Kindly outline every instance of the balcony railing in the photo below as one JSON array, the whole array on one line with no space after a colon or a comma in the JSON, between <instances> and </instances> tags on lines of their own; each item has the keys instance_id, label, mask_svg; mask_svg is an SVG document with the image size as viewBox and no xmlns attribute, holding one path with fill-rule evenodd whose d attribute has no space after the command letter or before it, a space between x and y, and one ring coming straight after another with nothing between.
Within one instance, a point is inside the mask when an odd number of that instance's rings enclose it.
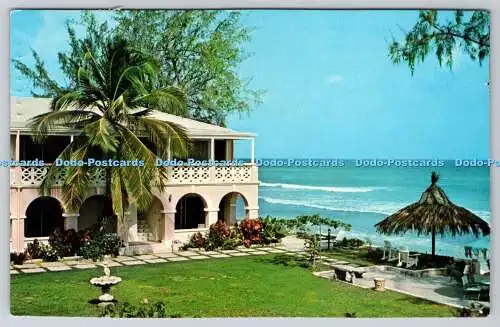
<instances>
[{"instance_id":1,"label":"balcony railing","mask_svg":"<svg viewBox=\"0 0 500 327\"><path fill-rule=\"evenodd\" d=\"M258 170L256 166L252 164L247 164L242 166L187 166L169 167L169 173L168 184L175 185L221 184L229 184L254 183L258 181ZM44 166L40 167L11 167L10 172L10 182L11 186L32 187L40 186L43 181L48 170L49 166ZM90 172L89 178L93 186L103 186L105 183L105 171L101 168L96 168ZM60 174L54 186L58 186L62 185L64 171L61 170Z\"/></svg>"}]
</instances>

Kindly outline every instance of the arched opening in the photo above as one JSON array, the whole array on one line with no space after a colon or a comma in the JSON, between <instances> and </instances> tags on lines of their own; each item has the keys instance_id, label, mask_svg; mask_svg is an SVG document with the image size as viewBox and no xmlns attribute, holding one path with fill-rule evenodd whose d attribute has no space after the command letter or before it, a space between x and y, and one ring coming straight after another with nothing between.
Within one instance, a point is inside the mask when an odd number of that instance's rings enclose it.
<instances>
[{"instance_id":1,"label":"arched opening","mask_svg":"<svg viewBox=\"0 0 500 327\"><path fill-rule=\"evenodd\" d=\"M241 194L237 192L232 192L225 195L221 200L219 204L218 220L224 221L227 225L234 225L238 221L242 220L248 217L248 210L244 208L248 207L248 203L245 197Z\"/></svg>"},{"instance_id":2,"label":"arched opening","mask_svg":"<svg viewBox=\"0 0 500 327\"><path fill-rule=\"evenodd\" d=\"M163 206L161 202L158 198L154 197L153 201L148 210L142 212L138 212L137 219L137 240L145 242L160 242L163 238L164 225L164 221L162 212L163 210Z\"/></svg>"},{"instance_id":3,"label":"arched opening","mask_svg":"<svg viewBox=\"0 0 500 327\"><path fill-rule=\"evenodd\" d=\"M25 237L47 237L57 228L64 230L63 208L58 200L52 197L46 196L39 197L31 202L27 208L26 212L25 227Z\"/></svg>"},{"instance_id":4,"label":"arched opening","mask_svg":"<svg viewBox=\"0 0 500 327\"><path fill-rule=\"evenodd\" d=\"M116 216L113 211L111 199L103 195L95 195L86 199L83 203L79 211L78 226L78 230L92 229L98 225L96 224L102 224L105 231L109 232L116 233L117 229L117 225Z\"/></svg>"},{"instance_id":5,"label":"arched opening","mask_svg":"<svg viewBox=\"0 0 500 327\"><path fill-rule=\"evenodd\" d=\"M206 205L204 200L201 196L197 194L192 193L183 196L178 202L176 206L175 221L175 229L189 229L204 228L206 225L206 220L207 214L205 211Z\"/></svg>"}]
</instances>

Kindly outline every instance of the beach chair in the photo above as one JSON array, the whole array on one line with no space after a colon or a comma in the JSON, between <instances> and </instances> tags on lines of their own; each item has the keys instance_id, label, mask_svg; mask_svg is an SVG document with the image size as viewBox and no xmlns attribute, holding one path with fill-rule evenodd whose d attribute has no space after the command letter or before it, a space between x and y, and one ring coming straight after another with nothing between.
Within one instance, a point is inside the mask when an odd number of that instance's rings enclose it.
<instances>
[{"instance_id":1,"label":"beach chair","mask_svg":"<svg viewBox=\"0 0 500 327\"><path fill-rule=\"evenodd\" d=\"M466 264L464 268L463 273L464 276L468 276L470 273L471 269L470 264Z\"/></svg>"},{"instance_id":2,"label":"beach chair","mask_svg":"<svg viewBox=\"0 0 500 327\"><path fill-rule=\"evenodd\" d=\"M469 275L471 276L473 282L476 282L481 279L480 261L474 260L471 263L471 271Z\"/></svg>"},{"instance_id":3,"label":"beach chair","mask_svg":"<svg viewBox=\"0 0 500 327\"><path fill-rule=\"evenodd\" d=\"M406 268L411 268L409 267L415 266L415 268L418 264L418 256L411 256L409 250L405 249L406 250L401 250L399 251L398 262L397 266L400 267L404 265L402 264L406 264Z\"/></svg>"},{"instance_id":4,"label":"beach chair","mask_svg":"<svg viewBox=\"0 0 500 327\"><path fill-rule=\"evenodd\" d=\"M391 256L392 248L392 244L388 241L384 241L383 254L381 260L388 260Z\"/></svg>"},{"instance_id":5,"label":"beach chair","mask_svg":"<svg viewBox=\"0 0 500 327\"><path fill-rule=\"evenodd\" d=\"M388 260L386 261L391 262L397 260L398 260L399 256L398 254L398 250L392 247L392 244L388 241L384 241L383 255L382 260Z\"/></svg>"},{"instance_id":6,"label":"beach chair","mask_svg":"<svg viewBox=\"0 0 500 327\"><path fill-rule=\"evenodd\" d=\"M463 299L466 299L469 294L477 295L477 300L479 300L480 299L483 288L479 285L472 282L471 281L467 275L463 275L465 276L462 276Z\"/></svg>"}]
</instances>

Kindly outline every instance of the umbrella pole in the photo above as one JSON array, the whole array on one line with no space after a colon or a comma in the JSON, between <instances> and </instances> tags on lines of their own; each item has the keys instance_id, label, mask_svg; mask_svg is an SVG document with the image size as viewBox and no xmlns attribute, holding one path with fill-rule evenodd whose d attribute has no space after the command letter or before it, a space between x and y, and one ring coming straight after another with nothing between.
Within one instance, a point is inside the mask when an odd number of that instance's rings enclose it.
<instances>
[{"instance_id":1,"label":"umbrella pole","mask_svg":"<svg viewBox=\"0 0 500 327\"><path fill-rule=\"evenodd\" d=\"M433 227L432 230L432 259L435 259L435 248L436 234L435 227Z\"/></svg>"}]
</instances>

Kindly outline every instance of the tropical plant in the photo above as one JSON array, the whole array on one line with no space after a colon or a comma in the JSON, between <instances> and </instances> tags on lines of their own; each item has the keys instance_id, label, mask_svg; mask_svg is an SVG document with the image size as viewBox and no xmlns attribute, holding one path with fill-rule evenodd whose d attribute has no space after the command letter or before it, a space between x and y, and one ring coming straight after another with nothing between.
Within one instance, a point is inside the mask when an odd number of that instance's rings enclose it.
<instances>
[{"instance_id":1,"label":"tropical plant","mask_svg":"<svg viewBox=\"0 0 500 327\"><path fill-rule=\"evenodd\" d=\"M49 237L49 244L58 252L59 257L63 257L75 255L79 250L81 246L81 241L80 237L74 229L64 230L63 231L56 229Z\"/></svg>"},{"instance_id":2,"label":"tropical plant","mask_svg":"<svg viewBox=\"0 0 500 327\"><path fill-rule=\"evenodd\" d=\"M27 257L26 252L11 252L10 255L10 260L13 264L18 265L22 265L26 259Z\"/></svg>"},{"instance_id":3,"label":"tropical plant","mask_svg":"<svg viewBox=\"0 0 500 327\"><path fill-rule=\"evenodd\" d=\"M80 253L84 258L94 260L92 261L102 260L105 255L117 255L121 244L119 237L114 233L110 233L99 231L91 235L89 240L80 247Z\"/></svg>"},{"instance_id":4,"label":"tropical plant","mask_svg":"<svg viewBox=\"0 0 500 327\"><path fill-rule=\"evenodd\" d=\"M261 230L263 242L265 244L276 243L286 236L288 232L286 226L285 222L276 218L276 217L267 216L260 219L262 223L262 232Z\"/></svg>"},{"instance_id":5,"label":"tropical plant","mask_svg":"<svg viewBox=\"0 0 500 327\"><path fill-rule=\"evenodd\" d=\"M249 40L251 29L241 23L241 15L239 11L211 10L122 10L111 13L109 20L100 21L92 11L83 11L81 19L68 22L68 50L58 52L59 67L71 87L78 84L78 65L83 61L88 51L94 52L105 44L106 38L115 35L127 40L132 46L154 56L161 67L158 76L161 85L174 85L185 90L187 101L187 110L180 115L224 126L228 113L248 112L252 104L261 102L262 91L251 89L250 84L237 73L239 64L248 57L242 45ZM32 93L36 96L53 97L57 95L62 87L58 81L51 77L39 53L33 51L33 66L29 66L18 57L13 60L15 66L33 85ZM85 38L92 41L84 47L76 31L76 27L85 29ZM109 21L115 21L114 27L110 26Z\"/></svg>"},{"instance_id":6,"label":"tropical plant","mask_svg":"<svg viewBox=\"0 0 500 327\"><path fill-rule=\"evenodd\" d=\"M42 249L41 244L38 239L34 239L33 242L27 244L27 252L30 258L33 259L40 259L42 256Z\"/></svg>"},{"instance_id":7,"label":"tropical plant","mask_svg":"<svg viewBox=\"0 0 500 327\"><path fill-rule=\"evenodd\" d=\"M344 238L339 242L339 246L347 248L357 248L362 246L366 244L365 243L363 240L359 239L350 239Z\"/></svg>"},{"instance_id":8,"label":"tropical plant","mask_svg":"<svg viewBox=\"0 0 500 327\"><path fill-rule=\"evenodd\" d=\"M234 235L227 224L220 220L219 219L216 223L211 225L207 234L205 238L206 242L205 245L205 249L209 251L214 250L219 248L224 249L232 249L238 247L238 242L232 238Z\"/></svg>"},{"instance_id":9,"label":"tropical plant","mask_svg":"<svg viewBox=\"0 0 500 327\"><path fill-rule=\"evenodd\" d=\"M101 168L105 170L105 195L111 198L114 212L118 215L119 225L123 228L122 233L125 238L124 218L125 206L134 203L140 211L148 208L153 198L152 191L155 187L163 192L167 176L166 167L156 167L155 162L156 156L165 157L170 143L172 153L183 155L187 152L187 137L185 131L178 125L157 119L153 115L152 108L175 114L186 111L185 96L181 89L166 85L160 85L158 79L159 67L158 63L145 54L133 48L123 39L109 37L102 47L97 47L92 39L73 40L80 49L88 49L83 58L76 58L71 64L77 75L75 83L68 88L58 88L51 101L51 111L34 117L31 122L31 126L36 133L36 140L43 140L50 131L59 128L68 128L81 131L58 157L63 160L84 160L89 158L104 159L111 163ZM87 165L65 167L62 189L63 200L68 210L76 210L85 199L87 190L91 182L90 174L95 172ZM49 168L41 187L42 192L47 192L59 177L61 168L54 165ZM142 162L137 166L125 166L121 164L135 160ZM116 162L123 166L116 167ZM150 143L149 148L144 139Z\"/></svg>"},{"instance_id":10,"label":"tropical plant","mask_svg":"<svg viewBox=\"0 0 500 327\"><path fill-rule=\"evenodd\" d=\"M106 306L100 313L100 317L123 318L178 318L181 316L178 314L169 314L166 305L162 302L158 302L150 304L147 299L144 299L143 302L138 305L132 305L127 302L121 303L114 305Z\"/></svg>"},{"instance_id":11,"label":"tropical plant","mask_svg":"<svg viewBox=\"0 0 500 327\"><path fill-rule=\"evenodd\" d=\"M197 233L192 234L189 241L180 248L183 250L185 250L189 248L199 248L197 249L205 248L206 242L207 242L204 235L200 232L195 232Z\"/></svg>"},{"instance_id":12,"label":"tropical plant","mask_svg":"<svg viewBox=\"0 0 500 327\"><path fill-rule=\"evenodd\" d=\"M351 230L351 225L339 220L334 220L328 217L321 217L317 214L312 215L304 215L298 216L290 223L296 231L306 236L310 234L321 233L323 227L329 227L335 229L343 229L347 231Z\"/></svg>"},{"instance_id":13,"label":"tropical plant","mask_svg":"<svg viewBox=\"0 0 500 327\"><path fill-rule=\"evenodd\" d=\"M317 258L319 257L320 253L320 238L314 235L304 240L304 246L305 250L308 255L308 259L312 262L312 268L314 269L316 266Z\"/></svg>"},{"instance_id":14,"label":"tropical plant","mask_svg":"<svg viewBox=\"0 0 500 327\"><path fill-rule=\"evenodd\" d=\"M245 247L249 247L253 244L261 244L263 240L261 232L263 227L262 222L258 219L253 219L247 218L240 222L239 228L243 236L243 244Z\"/></svg>"},{"instance_id":15,"label":"tropical plant","mask_svg":"<svg viewBox=\"0 0 500 327\"><path fill-rule=\"evenodd\" d=\"M465 307L458 310L458 316L461 317L487 317L490 313L490 308L479 302L470 302L469 307Z\"/></svg>"},{"instance_id":16,"label":"tropical plant","mask_svg":"<svg viewBox=\"0 0 500 327\"><path fill-rule=\"evenodd\" d=\"M50 245L44 244L42 244L40 245L41 249L41 259L42 259L47 262L55 262L59 260L59 258L60 258L58 253L57 250Z\"/></svg>"},{"instance_id":17,"label":"tropical plant","mask_svg":"<svg viewBox=\"0 0 500 327\"><path fill-rule=\"evenodd\" d=\"M394 39L389 47L389 55L394 64L398 64L402 62L407 64L412 74L414 73L415 65L423 61L433 49L440 66L445 62L447 66L451 69L453 65L455 49L460 49L473 60L478 62L481 65L485 58L489 57L490 49L490 21L489 12L485 10L477 10L468 12L463 10L456 10L454 13L454 19L445 22L438 19L438 10L421 10L419 13L419 18L411 30L405 34L404 41L401 42Z\"/></svg>"}]
</instances>

